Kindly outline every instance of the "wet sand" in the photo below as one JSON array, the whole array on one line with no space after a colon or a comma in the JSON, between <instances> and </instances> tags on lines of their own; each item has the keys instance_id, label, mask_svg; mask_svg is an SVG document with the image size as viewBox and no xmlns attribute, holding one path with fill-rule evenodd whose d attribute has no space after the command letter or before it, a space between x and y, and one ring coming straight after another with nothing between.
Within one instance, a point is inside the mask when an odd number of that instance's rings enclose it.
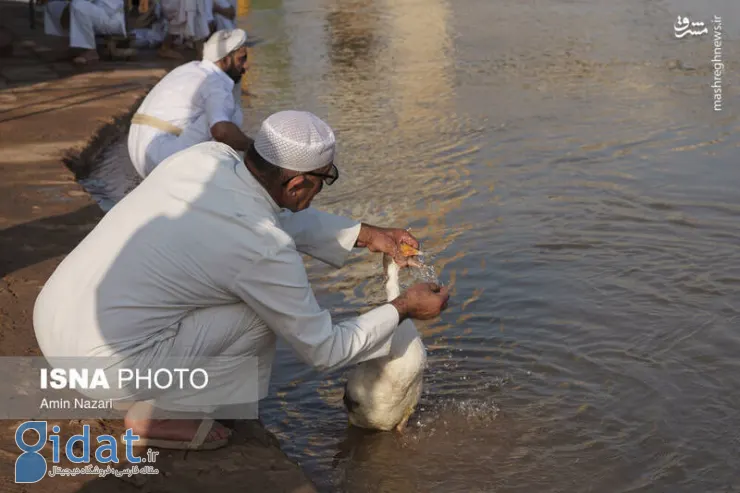
<instances>
[{"instance_id":1,"label":"wet sand","mask_svg":"<svg viewBox=\"0 0 740 493\"><path fill-rule=\"evenodd\" d=\"M66 156L71 167L106 143L120 116L126 114L134 103L173 66L155 59L151 54L142 54L137 61L125 63L105 62L91 68L79 69L64 61L59 39L44 36L42 24L33 32L28 27L26 3L0 3L0 24L10 28L15 36L13 58L0 58L0 203L0 356L39 356L32 325L33 303L43 284L61 260L91 230L102 215L102 211L77 182L64 162ZM195 453L162 453L156 465L161 470L158 476L138 476L131 480L87 476L46 478L32 486L14 484L14 464L19 454L13 436L20 421L1 421L0 426L0 491L92 492L163 491L236 491L308 493L315 491L298 466L282 453L277 439L258 422L240 423L232 445L219 451ZM91 430L116 434L123 431L121 422L90 420ZM81 432L83 421L60 422L62 437Z\"/></svg>"}]
</instances>

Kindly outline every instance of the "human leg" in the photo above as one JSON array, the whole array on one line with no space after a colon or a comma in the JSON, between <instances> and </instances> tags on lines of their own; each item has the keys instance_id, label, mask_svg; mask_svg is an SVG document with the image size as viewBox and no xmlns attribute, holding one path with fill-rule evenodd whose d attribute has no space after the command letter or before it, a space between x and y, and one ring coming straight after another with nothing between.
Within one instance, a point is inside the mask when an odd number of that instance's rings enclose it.
<instances>
[{"instance_id":1,"label":"human leg","mask_svg":"<svg viewBox=\"0 0 740 493\"><path fill-rule=\"evenodd\" d=\"M132 123L129 128L128 143L129 156L134 167L140 176L144 178L165 158L177 151L177 144L178 136L167 133L147 125Z\"/></svg>"},{"instance_id":2,"label":"human leg","mask_svg":"<svg viewBox=\"0 0 740 493\"><path fill-rule=\"evenodd\" d=\"M145 145L145 162L142 176L146 176L153 171L153 169L166 159L176 153L200 143L211 140L210 129L208 128L205 114L185 128L179 136L160 131L149 132L149 129L144 133L150 137ZM143 170L139 170L140 174Z\"/></svg>"},{"instance_id":3,"label":"human leg","mask_svg":"<svg viewBox=\"0 0 740 493\"><path fill-rule=\"evenodd\" d=\"M44 20L45 34L56 36L67 36L69 27L69 4L64 1L50 1L45 5L44 12Z\"/></svg>"},{"instance_id":4,"label":"human leg","mask_svg":"<svg viewBox=\"0 0 740 493\"><path fill-rule=\"evenodd\" d=\"M122 12L111 12L100 6L86 0L72 0L70 7L70 47L85 49L83 54L75 59L75 63L85 63L98 60L95 38L95 34L125 34L125 24Z\"/></svg>"},{"instance_id":5,"label":"human leg","mask_svg":"<svg viewBox=\"0 0 740 493\"><path fill-rule=\"evenodd\" d=\"M203 440L203 448L211 448L224 444L229 430L212 420L192 419L173 419L179 412L191 415L199 410L206 414L223 405L245 404L254 406L259 399L266 396L270 370L274 356L275 336L246 305L240 303L197 310L183 320L176 329L176 334L139 355L138 360L129 364L139 367L146 361L151 368L162 362L169 366L192 369L196 367L204 368L208 375L208 386L200 392L189 389L173 389L158 397L144 396L147 402L137 402L126 415L125 424L152 446L186 448L195 440ZM154 413L155 407L159 415L163 410L166 416L160 420Z\"/></svg>"}]
</instances>

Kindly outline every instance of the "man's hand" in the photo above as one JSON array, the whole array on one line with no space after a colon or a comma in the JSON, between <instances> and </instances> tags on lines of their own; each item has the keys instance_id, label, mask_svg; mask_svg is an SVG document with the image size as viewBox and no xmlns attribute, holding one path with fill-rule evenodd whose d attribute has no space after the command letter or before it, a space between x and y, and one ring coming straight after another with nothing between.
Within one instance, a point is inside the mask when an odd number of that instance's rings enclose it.
<instances>
[{"instance_id":1,"label":"man's hand","mask_svg":"<svg viewBox=\"0 0 740 493\"><path fill-rule=\"evenodd\" d=\"M397 298L390 303L399 311L399 321L409 318L421 320L427 320L437 316L446 309L449 299L448 289L445 287L440 287L434 283L417 283L411 287Z\"/></svg>"},{"instance_id":2,"label":"man's hand","mask_svg":"<svg viewBox=\"0 0 740 493\"><path fill-rule=\"evenodd\" d=\"M401 244L409 245L418 250L419 245L418 241L406 230L398 228L382 228L363 223L355 245L357 247L365 247L374 252L381 252L389 255L393 257L396 263L403 267L414 263L403 255L400 250Z\"/></svg>"}]
</instances>

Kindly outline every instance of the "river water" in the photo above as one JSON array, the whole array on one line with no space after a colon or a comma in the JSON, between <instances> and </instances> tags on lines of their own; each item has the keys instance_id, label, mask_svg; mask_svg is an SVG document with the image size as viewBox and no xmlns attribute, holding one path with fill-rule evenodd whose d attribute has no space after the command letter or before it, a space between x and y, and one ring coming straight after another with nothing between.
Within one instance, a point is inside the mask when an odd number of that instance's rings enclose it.
<instances>
[{"instance_id":1,"label":"river water","mask_svg":"<svg viewBox=\"0 0 740 493\"><path fill-rule=\"evenodd\" d=\"M418 324L430 355L424 399L406 437L349 432L341 400L343 372L317 376L282 346L271 397L261 410L287 450L327 492L740 492L740 181L739 142L740 5L734 2L458 0L252 1L252 11L243 24L260 42L252 51L245 111L252 133L262 118L279 109L312 110L336 128L341 179L318 196L316 206L381 224L409 227L421 241L441 281L453 289L452 303L440 320ZM379 256L359 253L339 272L313 262L309 267L320 301L341 318L383 301ZM722 110L713 110L714 15L721 16ZM706 23L709 33L675 38L677 15Z\"/></svg>"},{"instance_id":2,"label":"river water","mask_svg":"<svg viewBox=\"0 0 740 493\"><path fill-rule=\"evenodd\" d=\"M739 145L740 3L644 0L456 0L253 0L250 15L241 22L259 42L252 50L244 104L247 129L253 134L262 118L282 108L314 111L336 128L341 179L320 194L314 205L376 224L409 227L419 239L441 281L453 289L450 307L439 320L417 324L430 354L423 399L405 437L349 431L341 399L344 372L316 375L281 345L271 395L260 412L288 452L326 492L740 492L740 180ZM308 261L318 299L338 317L352 316L383 301L380 257L358 251L340 271ZM715 15L721 16L721 112L713 105ZM705 23L707 34L675 37L677 15Z\"/></svg>"}]
</instances>

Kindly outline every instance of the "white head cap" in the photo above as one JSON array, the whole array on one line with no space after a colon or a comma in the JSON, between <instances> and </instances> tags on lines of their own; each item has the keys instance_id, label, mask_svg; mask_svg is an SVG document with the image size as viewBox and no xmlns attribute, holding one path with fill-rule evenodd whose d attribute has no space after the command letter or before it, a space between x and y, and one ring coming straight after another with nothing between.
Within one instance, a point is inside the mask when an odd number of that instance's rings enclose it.
<instances>
[{"instance_id":1,"label":"white head cap","mask_svg":"<svg viewBox=\"0 0 740 493\"><path fill-rule=\"evenodd\" d=\"M326 166L333 162L335 153L335 137L331 128L322 120L310 112L290 110L275 113L264 120L254 140L255 149L260 156L272 164L281 168L303 172L312 171Z\"/></svg>"},{"instance_id":2,"label":"white head cap","mask_svg":"<svg viewBox=\"0 0 740 493\"><path fill-rule=\"evenodd\" d=\"M203 60L207 60L215 63L225 57L230 53L240 48L246 44L247 40L247 32L241 29L235 29L233 30L224 30L216 31L205 43L203 47Z\"/></svg>"}]
</instances>

